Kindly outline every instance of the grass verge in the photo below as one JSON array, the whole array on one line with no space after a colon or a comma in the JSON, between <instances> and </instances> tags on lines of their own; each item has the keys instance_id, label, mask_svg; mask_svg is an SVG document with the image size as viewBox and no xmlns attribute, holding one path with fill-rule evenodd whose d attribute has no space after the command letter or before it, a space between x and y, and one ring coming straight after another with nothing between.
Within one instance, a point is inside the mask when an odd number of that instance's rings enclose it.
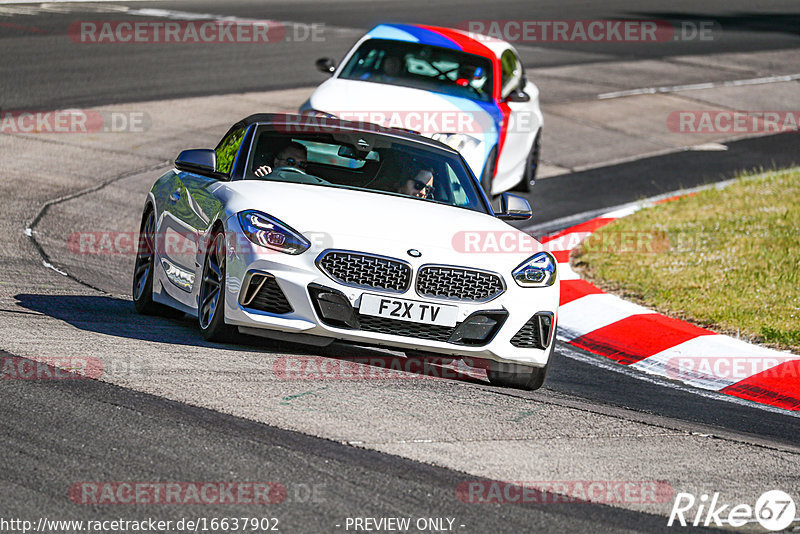
<instances>
[{"instance_id":1,"label":"grass verge","mask_svg":"<svg viewBox=\"0 0 800 534\"><path fill-rule=\"evenodd\" d=\"M756 177L746 176L722 190L712 189L641 210L601 228L586 240L572 255L573 268L605 290L649 306L665 314L692 322L718 332L730 334L800 353L800 169L788 169Z\"/></svg>"}]
</instances>

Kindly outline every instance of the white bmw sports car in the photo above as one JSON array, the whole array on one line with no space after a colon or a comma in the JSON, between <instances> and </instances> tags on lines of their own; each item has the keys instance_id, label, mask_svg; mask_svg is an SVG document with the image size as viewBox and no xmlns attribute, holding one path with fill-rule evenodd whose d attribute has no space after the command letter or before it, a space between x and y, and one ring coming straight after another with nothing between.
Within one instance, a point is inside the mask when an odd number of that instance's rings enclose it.
<instances>
[{"instance_id":1,"label":"white bmw sports car","mask_svg":"<svg viewBox=\"0 0 800 534\"><path fill-rule=\"evenodd\" d=\"M539 105L539 91L535 84L527 80L523 65L516 50L508 42L456 29L412 24L380 24L363 36L345 56L338 68L331 58L317 60L317 68L332 76L318 87L299 111L351 120L374 122L383 126L404 128L441 141L459 150L487 193L493 195L512 189L529 192L539 166L543 117Z\"/></svg>"},{"instance_id":2,"label":"white bmw sports car","mask_svg":"<svg viewBox=\"0 0 800 534\"><path fill-rule=\"evenodd\" d=\"M133 298L137 311L147 314L180 311L196 316L203 336L211 340L232 340L236 332L323 346L337 340L447 358L461 358L470 365L485 368L493 384L529 389L541 387L554 347L559 285L555 259L546 251L500 251L473 246L476 241L515 243L534 240L503 221L530 218L528 201L507 193L501 197L502 213L494 213L484 192L459 153L447 145L414 134L373 125L292 115L254 115L234 124L215 149L182 151L172 169L157 180L146 198L133 280Z\"/></svg>"}]
</instances>

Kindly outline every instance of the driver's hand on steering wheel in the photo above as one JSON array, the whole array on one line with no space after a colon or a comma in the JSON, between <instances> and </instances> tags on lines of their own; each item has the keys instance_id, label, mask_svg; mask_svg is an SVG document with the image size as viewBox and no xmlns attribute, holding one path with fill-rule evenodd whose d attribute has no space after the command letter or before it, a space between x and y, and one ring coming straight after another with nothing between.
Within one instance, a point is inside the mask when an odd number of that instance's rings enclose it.
<instances>
[{"instance_id":1,"label":"driver's hand on steering wheel","mask_svg":"<svg viewBox=\"0 0 800 534\"><path fill-rule=\"evenodd\" d=\"M271 173L273 169L269 166L267 165L263 165L259 167L254 171L255 175L259 177L263 177Z\"/></svg>"}]
</instances>

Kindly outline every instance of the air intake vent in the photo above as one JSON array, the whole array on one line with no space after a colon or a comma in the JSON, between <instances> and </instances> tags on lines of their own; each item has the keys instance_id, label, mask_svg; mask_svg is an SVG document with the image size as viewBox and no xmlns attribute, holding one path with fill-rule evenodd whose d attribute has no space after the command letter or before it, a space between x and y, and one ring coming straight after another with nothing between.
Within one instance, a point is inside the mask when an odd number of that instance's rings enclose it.
<instances>
[{"instance_id":1,"label":"air intake vent","mask_svg":"<svg viewBox=\"0 0 800 534\"><path fill-rule=\"evenodd\" d=\"M244 307L275 314L284 314L292 312L293 309L285 295L278 284L274 276L268 273L256 272L252 272L248 282L240 296L240 304Z\"/></svg>"},{"instance_id":2,"label":"air intake vent","mask_svg":"<svg viewBox=\"0 0 800 534\"><path fill-rule=\"evenodd\" d=\"M510 342L513 346L521 348L533 348L544 349L549 345L553 322L553 316L549 313L537 313L513 336Z\"/></svg>"}]
</instances>

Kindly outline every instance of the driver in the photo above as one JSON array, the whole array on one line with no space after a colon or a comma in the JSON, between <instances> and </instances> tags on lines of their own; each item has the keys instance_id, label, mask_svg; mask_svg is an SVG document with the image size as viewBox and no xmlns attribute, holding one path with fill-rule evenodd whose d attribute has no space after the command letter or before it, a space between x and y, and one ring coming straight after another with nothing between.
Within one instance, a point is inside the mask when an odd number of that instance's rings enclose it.
<instances>
[{"instance_id":1,"label":"driver","mask_svg":"<svg viewBox=\"0 0 800 534\"><path fill-rule=\"evenodd\" d=\"M433 199L433 183L434 179L433 172L428 169L422 169L412 178L408 179L401 183L400 187L397 192L406 195L426 199Z\"/></svg>"},{"instance_id":2,"label":"driver","mask_svg":"<svg viewBox=\"0 0 800 534\"><path fill-rule=\"evenodd\" d=\"M263 177L273 172L273 169L281 167L290 167L305 172L307 164L307 150L305 146L297 142L293 141L287 145L279 152L275 156L272 168L268 165L263 165L257 168L254 172L256 176Z\"/></svg>"},{"instance_id":3,"label":"driver","mask_svg":"<svg viewBox=\"0 0 800 534\"><path fill-rule=\"evenodd\" d=\"M398 76L400 74L402 63L400 58L396 56L392 55L384 58L382 65L382 70L386 77L391 78Z\"/></svg>"}]
</instances>

